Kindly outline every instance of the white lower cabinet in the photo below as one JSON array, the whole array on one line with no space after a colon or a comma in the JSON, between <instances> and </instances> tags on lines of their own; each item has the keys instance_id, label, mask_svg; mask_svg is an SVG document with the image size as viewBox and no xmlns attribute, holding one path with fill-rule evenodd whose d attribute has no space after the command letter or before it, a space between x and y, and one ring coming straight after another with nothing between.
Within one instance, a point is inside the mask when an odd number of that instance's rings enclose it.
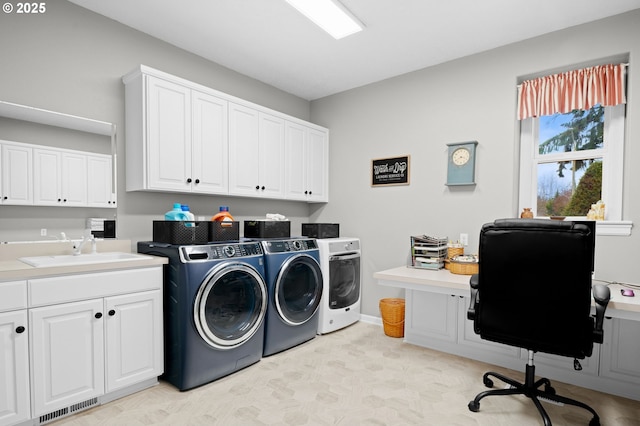
<instances>
[{"instance_id":1,"label":"white lower cabinet","mask_svg":"<svg viewBox=\"0 0 640 426\"><path fill-rule=\"evenodd\" d=\"M161 266L80 274L53 276L22 281L0 283L0 426L23 424L38 424L51 421L151 386L163 372L163 332L162 295L163 275Z\"/></svg>"},{"instance_id":2,"label":"white lower cabinet","mask_svg":"<svg viewBox=\"0 0 640 426\"><path fill-rule=\"evenodd\" d=\"M602 346L601 358L600 375L609 378L636 386L640 386L640 322L626 319L616 318L605 319L604 328L604 342Z\"/></svg>"},{"instance_id":3,"label":"white lower cabinet","mask_svg":"<svg viewBox=\"0 0 640 426\"><path fill-rule=\"evenodd\" d=\"M13 425L28 420L30 416L29 373L29 359L28 342L29 336L27 324L27 309L0 313L0 426ZM0 296L3 293L0 287Z\"/></svg>"},{"instance_id":4,"label":"white lower cabinet","mask_svg":"<svg viewBox=\"0 0 640 426\"><path fill-rule=\"evenodd\" d=\"M456 329L458 310L457 298L448 294L422 292L418 291L411 291L411 297L407 297L406 302L406 312L410 314L405 318L406 329L405 330L405 338L411 342L425 340L435 344L438 342L447 342L454 343L457 338L457 331Z\"/></svg>"},{"instance_id":5,"label":"white lower cabinet","mask_svg":"<svg viewBox=\"0 0 640 426\"><path fill-rule=\"evenodd\" d=\"M104 393L104 326L102 316L103 301L99 299L44 307L30 310L30 321L32 340L32 374L33 416L38 417L65 407L100 396Z\"/></svg>"},{"instance_id":6,"label":"white lower cabinet","mask_svg":"<svg viewBox=\"0 0 640 426\"><path fill-rule=\"evenodd\" d=\"M162 299L160 290L117 296L105 299L104 311L106 315L106 392L115 391L142 381L148 378L159 376L163 372L162 331Z\"/></svg>"},{"instance_id":7,"label":"white lower cabinet","mask_svg":"<svg viewBox=\"0 0 640 426\"><path fill-rule=\"evenodd\" d=\"M523 349L481 339L473 330L473 321L467 320L467 312L470 298L457 291L449 293L439 287L431 291L409 289L405 288L405 325L404 338L406 342L448 353L454 354L523 372L528 360L528 352ZM541 353L535 353L536 376L545 377L550 379L611 393L625 397L640 400L640 331L640 321L622 318L608 318L604 324L604 344L594 344L592 356L579 361L582 370L575 370L573 358Z\"/></svg>"}]
</instances>

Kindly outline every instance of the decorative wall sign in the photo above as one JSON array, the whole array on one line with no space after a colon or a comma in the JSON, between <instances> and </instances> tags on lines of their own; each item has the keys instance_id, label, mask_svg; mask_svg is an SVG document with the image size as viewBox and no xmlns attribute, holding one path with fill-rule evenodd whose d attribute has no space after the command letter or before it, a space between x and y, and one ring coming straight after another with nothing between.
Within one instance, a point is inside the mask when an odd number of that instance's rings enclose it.
<instances>
[{"instance_id":1,"label":"decorative wall sign","mask_svg":"<svg viewBox=\"0 0 640 426\"><path fill-rule=\"evenodd\" d=\"M410 156L406 156L382 159L376 159L372 160L371 177L372 186L406 185L409 185L409 172Z\"/></svg>"}]
</instances>

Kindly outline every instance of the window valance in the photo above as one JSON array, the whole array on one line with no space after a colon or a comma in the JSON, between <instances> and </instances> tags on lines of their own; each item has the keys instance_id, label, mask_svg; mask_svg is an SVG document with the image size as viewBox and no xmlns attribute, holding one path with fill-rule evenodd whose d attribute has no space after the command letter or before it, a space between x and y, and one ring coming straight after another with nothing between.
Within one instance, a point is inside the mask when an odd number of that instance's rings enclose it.
<instances>
[{"instance_id":1,"label":"window valance","mask_svg":"<svg viewBox=\"0 0 640 426\"><path fill-rule=\"evenodd\" d=\"M526 118L559 113L567 113L575 109L587 110L597 104L604 106L614 106L625 102L625 72L626 64L610 64L586 68L524 81L518 87L518 119L521 120Z\"/></svg>"}]
</instances>

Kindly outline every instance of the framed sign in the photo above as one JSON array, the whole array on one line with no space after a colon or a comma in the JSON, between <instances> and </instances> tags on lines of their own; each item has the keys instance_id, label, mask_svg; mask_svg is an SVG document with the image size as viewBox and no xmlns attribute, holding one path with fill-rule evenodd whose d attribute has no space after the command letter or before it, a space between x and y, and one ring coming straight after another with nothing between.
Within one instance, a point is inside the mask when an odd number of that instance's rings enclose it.
<instances>
[{"instance_id":1,"label":"framed sign","mask_svg":"<svg viewBox=\"0 0 640 426\"><path fill-rule=\"evenodd\" d=\"M404 185L409 185L409 175L410 155L398 157L372 160L371 175L371 186L377 186Z\"/></svg>"}]
</instances>

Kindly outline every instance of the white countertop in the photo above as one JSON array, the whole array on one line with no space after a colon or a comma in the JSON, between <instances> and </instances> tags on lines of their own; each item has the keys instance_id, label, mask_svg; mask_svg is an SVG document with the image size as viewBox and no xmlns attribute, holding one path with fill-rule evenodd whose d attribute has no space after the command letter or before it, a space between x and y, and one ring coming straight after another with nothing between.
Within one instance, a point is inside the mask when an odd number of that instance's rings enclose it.
<instances>
[{"instance_id":1,"label":"white countertop","mask_svg":"<svg viewBox=\"0 0 640 426\"><path fill-rule=\"evenodd\" d=\"M34 242L32 243L20 243L0 244L0 281L22 280L46 276L96 272L123 269L157 266L169 263L167 258L145 255L141 255L141 259L100 263L93 263L78 265L70 265L51 267L33 267L17 259L21 257L49 255L71 254L71 242ZM131 252L131 240L99 240L97 244L98 252ZM91 245L87 244L84 250L91 250Z\"/></svg>"},{"instance_id":2,"label":"white countertop","mask_svg":"<svg viewBox=\"0 0 640 426\"><path fill-rule=\"evenodd\" d=\"M469 296L469 281L471 276L454 274L445 269L433 270L420 269L404 266L373 273L373 277L382 285L413 290L441 293L448 293L463 296ZM640 290L635 290L635 297L626 297L621 295L620 290L623 286L616 284L610 284L611 298L607 308L607 313L613 316L638 320L640 312Z\"/></svg>"}]
</instances>

